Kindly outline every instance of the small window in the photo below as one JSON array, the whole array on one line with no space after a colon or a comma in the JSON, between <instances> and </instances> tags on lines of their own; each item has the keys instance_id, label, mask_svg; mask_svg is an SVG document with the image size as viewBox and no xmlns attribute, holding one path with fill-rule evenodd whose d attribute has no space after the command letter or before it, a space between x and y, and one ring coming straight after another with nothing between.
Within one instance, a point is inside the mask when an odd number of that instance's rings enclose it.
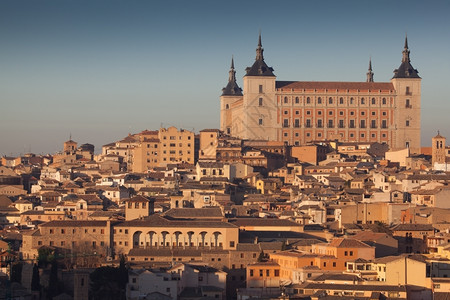
<instances>
[{"instance_id":1,"label":"small window","mask_svg":"<svg viewBox=\"0 0 450 300\"><path fill-rule=\"evenodd\" d=\"M364 105L365 103L365 99L363 98L362 97L360 101L361 105Z\"/></svg>"},{"instance_id":2,"label":"small window","mask_svg":"<svg viewBox=\"0 0 450 300\"><path fill-rule=\"evenodd\" d=\"M332 97L330 97L328 102L329 104L333 104L333 100Z\"/></svg>"},{"instance_id":3,"label":"small window","mask_svg":"<svg viewBox=\"0 0 450 300\"><path fill-rule=\"evenodd\" d=\"M339 100L339 104L344 104L344 99L341 97Z\"/></svg>"},{"instance_id":4,"label":"small window","mask_svg":"<svg viewBox=\"0 0 450 300\"><path fill-rule=\"evenodd\" d=\"M322 100L321 97L318 97L317 102L318 104L322 104Z\"/></svg>"},{"instance_id":5,"label":"small window","mask_svg":"<svg viewBox=\"0 0 450 300\"><path fill-rule=\"evenodd\" d=\"M284 97L284 103L287 104L288 102L288 97Z\"/></svg>"},{"instance_id":6,"label":"small window","mask_svg":"<svg viewBox=\"0 0 450 300\"><path fill-rule=\"evenodd\" d=\"M263 106L263 98L259 98L259 106Z\"/></svg>"},{"instance_id":7,"label":"small window","mask_svg":"<svg viewBox=\"0 0 450 300\"><path fill-rule=\"evenodd\" d=\"M259 93L263 93L263 85L259 85Z\"/></svg>"},{"instance_id":8,"label":"small window","mask_svg":"<svg viewBox=\"0 0 450 300\"><path fill-rule=\"evenodd\" d=\"M308 98L307 96L306 103L309 104L310 104L311 101L309 96Z\"/></svg>"},{"instance_id":9,"label":"small window","mask_svg":"<svg viewBox=\"0 0 450 300\"><path fill-rule=\"evenodd\" d=\"M259 126L260 125L263 125L263 120L261 117L258 121Z\"/></svg>"},{"instance_id":10,"label":"small window","mask_svg":"<svg viewBox=\"0 0 450 300\"><path fill-rule=\"evenodd\" d=\"M295 103L298 104L299 104L299 97L296 97L295 99Z\"/></svg>"},{"instance_id":11,"label":"small window","mask_svg":"<svg viewBox=\"0 0 450 300\"><path fill-rule=\"evenodd\" d=\"M385 105L386 105L387 101L386 102L386 98L382 98L382 104Z\"/></svg>"},{"instance_id":12,"label":"small window","mask_svg":"<svg viewBox=\"0 0 450 300\"><path fill-rule=\"evenodd\" d=\"M406 120L406 125L405 123L406 127L408 127L410 126L410 121L408 120Z\"/></svg>"},{"instance_id":13,"label":"small window","mask_svg":"<svg viewBox=\"0 0 450 300\"><path fill-rule=\"evenodd\" d=\"M371 99L372 105L375 105L376 103L376 99L374 98Z\"/></svg>"}]
</instances>

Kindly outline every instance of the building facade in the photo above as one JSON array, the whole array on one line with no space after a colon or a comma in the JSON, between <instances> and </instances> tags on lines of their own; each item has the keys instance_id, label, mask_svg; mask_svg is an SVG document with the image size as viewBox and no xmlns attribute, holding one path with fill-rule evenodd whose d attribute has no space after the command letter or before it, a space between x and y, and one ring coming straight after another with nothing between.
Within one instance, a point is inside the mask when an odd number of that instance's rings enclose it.
<instances>
[{"instance_id":1,"label":"building facade","mask_svg":"<svg viewBox=\"0 0 450 300\"><path fill-rule=\"evenodd\" d=\"M227 86L223 88L221 98L221 130L230 135L245 139L257 139L286 142L291 145L302 145L312 141L329 140L338 140L342 142L376 142L389 144L392 149L409 148L412 153L420 153L420 127L421 81L417 70L413 68L410 62L408 43L406 38L400 67L394 71L394 75L390 82L374 82L372 68L370 62L366 82L331 82L277 81L272 69L264 61L262 44L260 35L254 64L246 70L246 74L243 78L243 90L237 85L233 60L232 62Z\"/></svg>"}]
</instances>

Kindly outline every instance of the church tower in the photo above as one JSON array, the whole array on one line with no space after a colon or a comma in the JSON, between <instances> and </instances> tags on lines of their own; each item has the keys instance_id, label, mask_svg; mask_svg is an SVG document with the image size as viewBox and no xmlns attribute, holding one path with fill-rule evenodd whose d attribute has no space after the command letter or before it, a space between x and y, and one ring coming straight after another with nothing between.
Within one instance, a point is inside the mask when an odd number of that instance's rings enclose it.
<instances>
[{"instance_id":1,"label":"church tower","mask_svg":"<svg viewBox=\"0 0 450 300\"><path fill-rule=\"evenodd\" d=\"M370 82L374 82L374 77L373 79L374 73L372 71L372 67L371 58L369 61L369 68L367 74L366 72L367 76L367 80L365 81Z\"/></svg>"},{"instance_id":2,"label":"church tower","mask_svg":"<svg viewBox=\"0 0 450 300\"><path fill-rule=\"evenodd\" d=\"M438 130L438 134L434 137L432 139L432 167L434 168L435 163L442 164L446 162L445 146L446 142L446 138L440 135Z\"/></svg>"},{"instance_id":3,"label":"church tower","mask_svg":"<svg viewBox=\"0 0 450 300\"><path fill-rule=\"evenodd\" d=\"M236 81L234 62L234 58L232 58L231 63L231 67L229 73L229 77L227 85L222 90L222 94L220 98L221 113L220 116L220 130L229 135L237 136L239 131L242 126L242 121L238 119L240 113L237 109L232 109L233 103L242 99L242 89L238 85Z\"/></svg>"},{"instance_id":4,"label":"church tower","mask_svg":"<svg viewBox=\"0 0 450 300\"><path fill-rule=\"evenodd\" d=\"M279 125L277 122L277 101L275 91L276 87L275 85L276 77L273 72L273 68L269 67L264 60L261 38L261 34L259 34L258 45L256 51L256 56L255 61L251 67L246 68L246 74L243 80L244 95L243 96L243 112L242 117L244 126L240 137L248 139L253 139L270 140L274 141L278 140L277 134Z\"/></svg>"},{"instance_id":5,"label":"church tower","mask_svg":"<svg viewBox=\"0 0 450 300\"><path fill-rule=\"evenodd\" d=\"M402 52L402 62L398 69L394 70L394 75L391 81L396 91L395 108L395 125L393 149L400 149L409 148L411 153L420 153L421 121L421 80L416 69L414 69L410 62L410 54L407 37L405 37L404 49Z\"/></svg>"}]
</instances>

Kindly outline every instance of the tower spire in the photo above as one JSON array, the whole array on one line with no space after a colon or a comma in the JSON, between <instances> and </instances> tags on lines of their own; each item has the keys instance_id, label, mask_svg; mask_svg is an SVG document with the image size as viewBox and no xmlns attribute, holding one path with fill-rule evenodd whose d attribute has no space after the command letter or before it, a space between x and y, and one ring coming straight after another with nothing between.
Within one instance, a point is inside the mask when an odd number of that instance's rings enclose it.
<instances>
[{"instance_id":1,"label":"tower spire","mask_svg":"<svg viewBox=\"0 0 450 300\"><path fill-rule=\"evenodd\" d=\"M231 66L229 72L229 79L226 87L222 89L222 96L238 96L242 95L242 90L238 85L236 81L236 74L234 66L234 58L232 55Z\"/></svg>"},{"instance_id":2,"label":"tower spire","mask_svg":"<svg viewBox=\"0 0 450 300\"><path fill-rule=\"evenodd\" d=\"M403 56L402 58L402 62L408 62L408 63L410 62L410 58L409 56L410 52L408 46L407 34L406 36L405 34L405 39L404 50L402 52Z\"/></svg>"},{"instance_id":3,"label":"tower spire","mask_svg":"<svg viewBox=\"0 0 450 300\"><path fill-rule=\"evenodd\" d=\"M369 66L367 74L366 72L367 76L367 80L365 81L369 82L373 82L374 81L373 78L374 73L372 72L372 68L371 57L369 60Z\"/></svg>"},{"instance_id":4,"label":"tower spire","mask_svg":"<svg viewBox=\"0 0 450 300\"><path fill-rule=\"evenodd\" d=\"M256 50L256 60L264 61L262 60L264 60L263 53L264 49L262 47L261 36L261 32L260 30L258 42L258 46Z\"/></svg>"},{"instance_id":5,"label":"tower spire","mask_svg":"<svg viewBox=\"0 0 450 300\"><path fill-rule=\"evenodd\" d=\"M236 82L235 72L234 63L234 58L232 55L231 65L229 73L229 82Z\"/></svg>"},{"instance_id":6,"label":"tower spire","mask_svg":"<svg viewBox=\"0 0 450 300\"><path fill-rule=\"evenodd\" d=\"M414 69L410 61L410 51L408 45L408 41L406 33L405 36L404 48L402 52L402 60L401 64L398 69L395 69L393 78L420 78L418 74L418 73L417 69Z\"/></svg>"}]
</instances>

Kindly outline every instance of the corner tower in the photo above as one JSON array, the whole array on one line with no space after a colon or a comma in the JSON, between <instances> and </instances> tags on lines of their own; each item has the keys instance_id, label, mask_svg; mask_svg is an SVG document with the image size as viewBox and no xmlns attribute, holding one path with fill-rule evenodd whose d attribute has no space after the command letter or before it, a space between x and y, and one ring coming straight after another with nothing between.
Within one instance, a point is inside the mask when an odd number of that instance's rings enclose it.
<instances>
[{"instance_id":1,"label":"corner tower","mask_svg":"<svg viewBox=\"0 0 450 300\"><path fill-rule=\"evenodd\" d=\"M220 98L221 113L220 116L220 128L225 134L236 136L238 132L240 127L242 127L241 121L236 120L236 118L239 114L239 108L233 108L233 104L241 100L243 95L242 90L238 85L236 81L235 71L234 64L234 58L231 59L231 65L229 73L229 77L227 85L222 90L222 94Z\"/></svg>"},{"instance_id":2,"label":"corner tower","mask_svg":"<svg viewBox=\"0 0 450 300\"><path fill-rule=\"evenodd\" d=\"M421 127L421 80L416 69L414 69L410 62L410 54L407 37L405 37L404 49L402 52L402 62L398 69L394 70L394 75L391 81L396 91L395 106L395 120L394 143L393 148L398 149L409 148L411 153L420 153Z\"/></svg>"},{"instance_id":3,"label":"corner tower","mask_svg":"<svg viewBox=\"0 0 450 300\"><path fill-rule=\"evenodd\" d=\"M273 68L269 67L264 60L261 38L261 34L259 34L258 45L256 51L256 56L255 61L251 67L246 68L246 74L243 79L243 86L244 90L243 101L243 112L242 117L244 125L240 137L248 139L278 140L277 133L277 128L279 125L277 122L277 101L275 91L275 85L276 77L273 72Z\"/></svg>"},{"instance_id":4,"label":"corner tower","mask_svg":"<svg viewBox=\"0 0 450 300\"><path fill-rule=\"evenodd\" d=\"M438 133L435 137L432 138L432 166L434 169L435 163L441 164L444 164L446 161L446 156L445 151L446 145L446 138L440 135L439 130Z\"/></svg>"}]
</instances>

